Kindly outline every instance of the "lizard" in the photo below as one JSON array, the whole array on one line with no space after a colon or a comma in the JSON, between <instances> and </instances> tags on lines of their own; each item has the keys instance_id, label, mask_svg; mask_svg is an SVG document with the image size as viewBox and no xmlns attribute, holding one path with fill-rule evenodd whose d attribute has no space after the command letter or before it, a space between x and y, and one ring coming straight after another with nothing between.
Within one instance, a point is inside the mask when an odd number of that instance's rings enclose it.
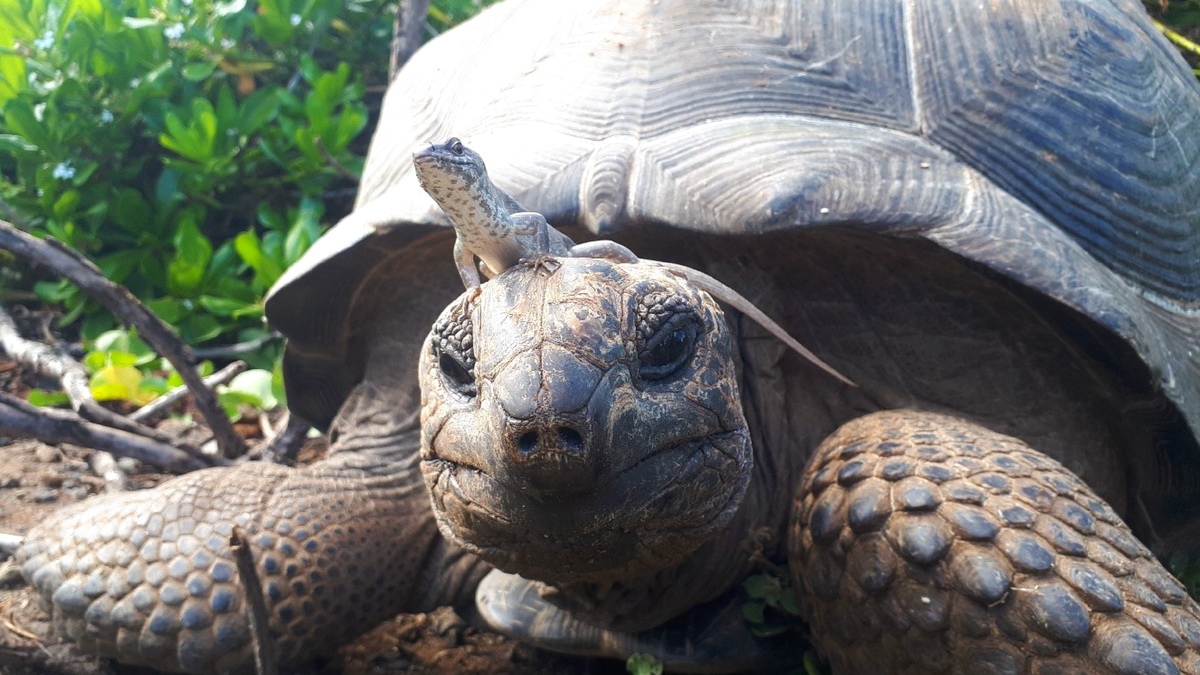
<instances>
[{"instance_id":1,"label":"lizard","mask_svg":"<svg viewBox=\"0 0 1200 675\"><path fill-rule=\"evenodd\" d=\"M515 199L492 183L480 155L466 146L457 138L450 138L444 143L432 145L413 154L415 172L421 186L451 219L456 232L454 256L459 273L466 289L475 293L480 286L480 274L474 260L478 256L487 275L493 277L524 260L542 260L549 255L566 256L575 242L550 226L541 214L525 210Z\"/></svg>"},{"instance_id":2,"label":"lizard","mask_svg":"<svg viewBox=\"0 0 1200 675\"><path fill-rule=\"evenodd\" d=\"M794 338L782 327L741 294L707 274L683 265L640 258L625 246L610 240L595 240L576 245L571 239L551 226L542 214L526 210L514 198L492 183L481 156L463 144L460 139L452 137L446 141L415 152L412 158L419 183L450 218L456 233L454 258L465 288L476 295L481 287L480 273L473 260L477 257L483 262L480 266L490 278L517 264L547 265L550 256L605 258L628 264L649 264L664 267L747 316L804 358L843 383L857 388L854 382L823 361Z\"/></svg>"}]
</instances>

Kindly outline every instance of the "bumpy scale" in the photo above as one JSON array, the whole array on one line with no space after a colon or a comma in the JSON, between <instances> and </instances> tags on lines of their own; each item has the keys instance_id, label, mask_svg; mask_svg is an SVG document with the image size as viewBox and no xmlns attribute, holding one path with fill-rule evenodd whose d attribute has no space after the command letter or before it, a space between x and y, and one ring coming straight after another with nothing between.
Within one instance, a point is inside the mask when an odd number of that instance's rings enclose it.
<instances>
[{"instance_id":1,"label":"bumpy scale","mask_svg":"<svg viewBox=\"0 0 1200 675\"><path fill-rule=\"evenodd\" d=\"M819 447L797 494L790 543L790 558L804 616L822 653L831 659L835 672L1161 674L1200 673L1200 608L1103 501L1062 465L1018 440L952 417L911 411L880 412L846 424Z\"/></svg>"}]
</instances>

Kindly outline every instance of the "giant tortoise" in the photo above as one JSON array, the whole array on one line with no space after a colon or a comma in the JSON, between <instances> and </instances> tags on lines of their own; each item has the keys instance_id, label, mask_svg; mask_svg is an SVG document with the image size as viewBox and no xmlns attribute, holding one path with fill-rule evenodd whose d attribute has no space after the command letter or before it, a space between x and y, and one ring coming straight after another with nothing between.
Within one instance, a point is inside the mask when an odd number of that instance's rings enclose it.
<instances>
[{"instance_id":1,"label":"giant tortoise","mask_svg":"<svg viewBox=\"0 0 1200 675\"><path fill-rule=\"evenodd\" d=\"M95 499L36 529L18 555L25 573L51 603L56 626L87 649L167 670L229 672L250 667L246 606L226 541L235 523L250 534L278 648L289 664L333 647L394 613L452 604L505 632L555 648L617 654L658 645L669 666L737 668L775 647L746 640L720 610L760 561L788 565L813 642L838 673L1200 673L1200 609L1150 552L1200 549L1200 86L1134 0L793 0L508 0L427 45L403 69L387 96L355 211L315 245L272 291L266 312L289 339L284 366L292 411L330 432L330 456L304 469L254 463L187 474L150 491ZM495 183L577 239L612 237L640 255L701 268L739 290L860 387L848 387L815 369L751 323L660 267L569 257L552 267L516 265L464 298L451 256L452 232L413 178L412 151L456 134L486 157Z\"/></svg>"}]
</instances>

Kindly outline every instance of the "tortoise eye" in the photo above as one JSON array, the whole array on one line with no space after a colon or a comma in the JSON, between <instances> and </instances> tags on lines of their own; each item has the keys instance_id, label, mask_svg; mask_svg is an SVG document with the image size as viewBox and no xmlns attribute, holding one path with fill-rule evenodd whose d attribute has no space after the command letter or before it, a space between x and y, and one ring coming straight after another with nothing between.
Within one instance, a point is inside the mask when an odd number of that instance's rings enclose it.
<instances>
[{"instance_id":1,"label":"tortoise eye","mask_svg":"<svg viewBox=\"0 0 1200 675\"><path fill-rule=\"evenodd\" d=\"M663 380L677 373L688 363L694 350L697 328L695 320L686 320L681 323L669 322L649 341L639 355L640 366L639 372L642 377L649 380Z\"/></svg>"},{"instance_id":2,"label":"tortoise eye","mask_svg":"<svg viewBox=\"0 0 1200 675\"><path fill-rule=\"evenodd\" d=\"M459 156L463 155L464 147L462 143L457 139L451 139L450 149L452 153Z\"/></svg>"},{"instance_id":3,"label":"tortoise eye","mask_svg":"<svg viewBox=\"0 0 1200 675\"><path fill-rule=\"evenodd\" d=\"M475 396L477 391L473 374L465 365L449 353L443 352L438 355L439 368L448 386L459 393L469 398Z\"/></svg>"}]
</instances>

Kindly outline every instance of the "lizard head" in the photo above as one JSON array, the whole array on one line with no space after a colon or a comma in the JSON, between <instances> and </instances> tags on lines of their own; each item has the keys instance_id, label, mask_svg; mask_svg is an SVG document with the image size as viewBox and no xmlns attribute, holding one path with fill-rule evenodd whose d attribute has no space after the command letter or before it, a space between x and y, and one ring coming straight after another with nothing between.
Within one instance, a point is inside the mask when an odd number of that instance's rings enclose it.
<instances>
[{"instance_id":1,"label":"lizard head","mask_svg":"<svg viewBox=\"0 0 1200 675\"><path fill-rule=\"evenodd\" d=\"M458 138L452 137L443 143L431 145L414 153L413 157L416 174L423 189L427 192L445 209L446 205L444 201L450 199L454 193L473 189L481 183L486 184L488 181L486 168L480 155L464 145Z\"/></svg>"}]
</instances>

